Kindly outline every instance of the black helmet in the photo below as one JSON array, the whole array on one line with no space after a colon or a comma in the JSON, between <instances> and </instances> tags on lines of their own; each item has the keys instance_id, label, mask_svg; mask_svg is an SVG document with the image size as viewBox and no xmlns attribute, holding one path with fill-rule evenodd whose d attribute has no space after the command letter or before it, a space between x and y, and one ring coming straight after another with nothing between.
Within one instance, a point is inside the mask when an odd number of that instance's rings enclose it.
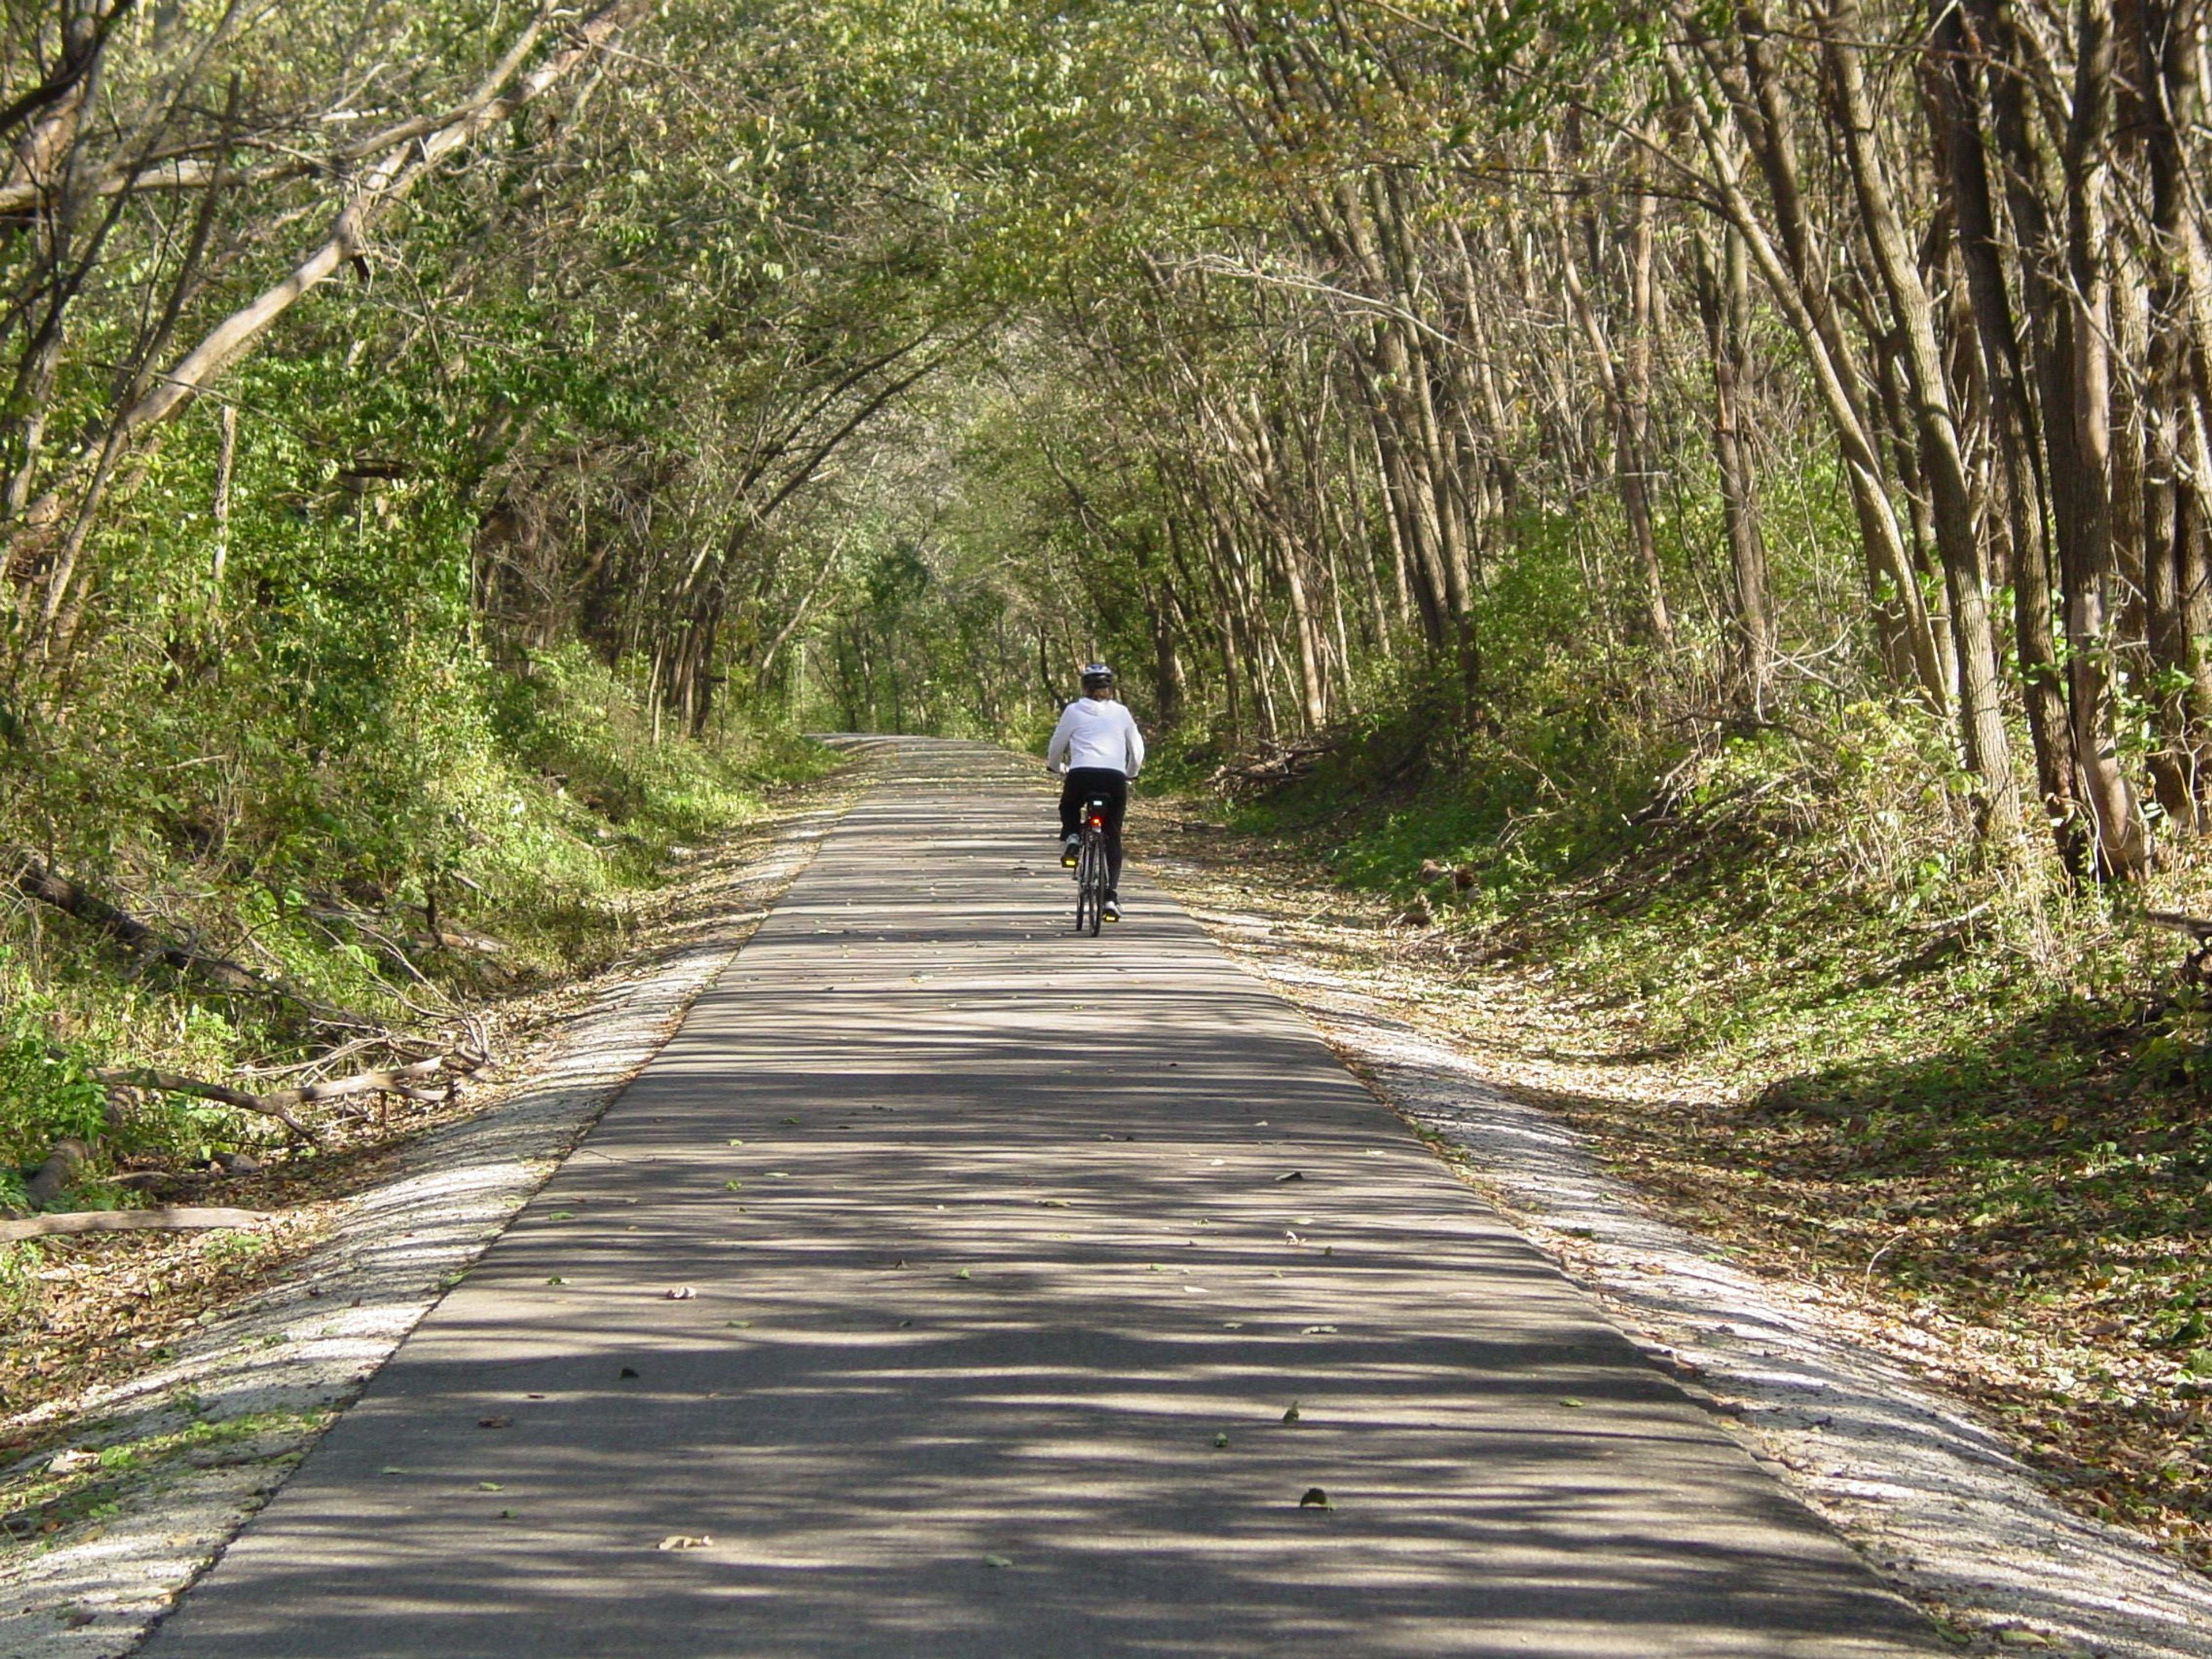
<instances>
[{"instance_id":1,"label":"black helmet","mask_svg":"<svg viewBox=\"0 0 2212 1659\"><path fill-rule=\"evenodd\" d=\"M1103 662L1094 662L1085 665L1081 673L1081 684L1083 690L1087 693L1102 689L1111 689L1116 682L1113 669Z\"/></svg>"}]
</instances>

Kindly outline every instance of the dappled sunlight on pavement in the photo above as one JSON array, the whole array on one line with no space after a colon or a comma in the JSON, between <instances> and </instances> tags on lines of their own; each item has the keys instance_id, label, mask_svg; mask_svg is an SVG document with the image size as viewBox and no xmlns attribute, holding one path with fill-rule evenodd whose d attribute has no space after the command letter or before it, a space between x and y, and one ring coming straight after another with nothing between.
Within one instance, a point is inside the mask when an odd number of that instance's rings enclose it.
<instances>
[{"instance_id":1,"label":"dappled sunlight on pavement","mask_svg":"<svg viewBox=\"0 0 2212 1659\"><path fill-rule=\"evenodd\" d=\"M1290 1010L1246 977L1133 871L1127 922L1097 939L1074 937L1044 781L981 746L911 742L661 1054L153 1643L153 1655L1890 1655L1929 1650L1924 1628L1364 1091Z\"/></svg>"}]
</instances>

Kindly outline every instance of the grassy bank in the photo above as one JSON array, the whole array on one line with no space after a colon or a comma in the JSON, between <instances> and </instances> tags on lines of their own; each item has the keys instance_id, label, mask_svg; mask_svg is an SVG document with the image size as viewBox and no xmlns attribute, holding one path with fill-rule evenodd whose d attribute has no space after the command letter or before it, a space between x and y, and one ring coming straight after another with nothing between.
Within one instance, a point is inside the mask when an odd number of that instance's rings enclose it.
<instances>
[{"instance_id":1,"label":"grassy bank","mask_svg":"<svg viewBox=\"0 0 2212 1659\"><path fill-rule=\"evenodd\" d=\"M731 726L701 742L660 739L627 679L570 648L507 669L428 659L343 689L344 709L252 706L258 679L125 708L82 696L66 724L13 726L0 842L7 849L0 912L0 1203L25 1208L24 1180L61 1139L82 1137L92 1151L47 1208L129 1206L220 1155L305 1150L272 1118L163 1087L115 1085L147 1069L257 1092L482 1043L484 1011L594 966L621 949L636 904L696 843L747 821L776 794L833 764L820 747L775 732ZM35 895L20 878L33 868L128 917L143 938ZM23 1246L0 1276L21 1277Z\"/></svg>"},{"instance_id":2,"label":"grassy bank","mask_svg":"<svg viewBox=\"0 0 2212 1659\"><path fill-rule=\"evenodd\" d=\"M2034 875L2039 863L1978 848L1971 801L1932 726L1866 707L1802 708L1756 727L1638 721L1632 690L1560 685L1455 732L1417 710L1348 738L1303 776L1203 808L1229 821L1241 857L1325 906L1347 890L1394 923L1382 956L1430 1021L1489 1051L1504 1077L1592 1133L1610 1160L1671 1212L1766 1273L1801 1275L1872 1304L1901 1332L1899 1352L1981 1401L2087 1510L2162 1538L2201 1565L2212 1560L2212 1138L2204 992L2178 971L2185 943L2142 919L2148 903L2203 915L2207 884L2193 844L2171 843L2148 892L2069 891Z\"/></svg>"}]
</instances>

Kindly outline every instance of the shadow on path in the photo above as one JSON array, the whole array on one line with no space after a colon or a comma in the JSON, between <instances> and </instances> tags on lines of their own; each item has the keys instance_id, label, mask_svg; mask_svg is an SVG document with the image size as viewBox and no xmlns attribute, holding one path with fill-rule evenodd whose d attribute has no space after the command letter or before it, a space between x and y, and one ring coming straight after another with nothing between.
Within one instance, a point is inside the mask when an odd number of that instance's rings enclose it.
<instances>
[{"instance_id":1,"label":"shadow on path","mask_svg":"<svg viewBox=\"0 0 2212 1659\"><path fill-rule=\"evenodd\" d=\"M1202 1655L1892 1656L1934 1650L1923 1625L1643 1360L1528 1245L1479 1206L1293 1017L1138 878L1120 932L1070 938L1047 791L987 748L905 740L890 776L848 818L683 1029L472 1274L432 1316L150 1647L155 1656L1013 1656Z\"/></svg>"}]
</instances>

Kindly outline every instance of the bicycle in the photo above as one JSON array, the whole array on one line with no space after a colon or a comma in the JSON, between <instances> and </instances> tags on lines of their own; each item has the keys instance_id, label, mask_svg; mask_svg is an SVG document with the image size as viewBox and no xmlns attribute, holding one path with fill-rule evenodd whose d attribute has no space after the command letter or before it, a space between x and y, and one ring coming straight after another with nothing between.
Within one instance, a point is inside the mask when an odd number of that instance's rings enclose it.
<instances>
[{"instance_id":1,"label":"bicycle","mask_svg":"<svg viewBox=\"0 0 2212 1659\"><path fill-rule=\"evenodd\" d=\"M1108 805L1104 799L1094 798L1085 804L1081 816L1079 848L1076 871L1077 902L1075 927L1078 933L1087 932L1094 936L1100 933L1108 883L1109 861L1105 832Z\"/></svg>"}]
</instances>

